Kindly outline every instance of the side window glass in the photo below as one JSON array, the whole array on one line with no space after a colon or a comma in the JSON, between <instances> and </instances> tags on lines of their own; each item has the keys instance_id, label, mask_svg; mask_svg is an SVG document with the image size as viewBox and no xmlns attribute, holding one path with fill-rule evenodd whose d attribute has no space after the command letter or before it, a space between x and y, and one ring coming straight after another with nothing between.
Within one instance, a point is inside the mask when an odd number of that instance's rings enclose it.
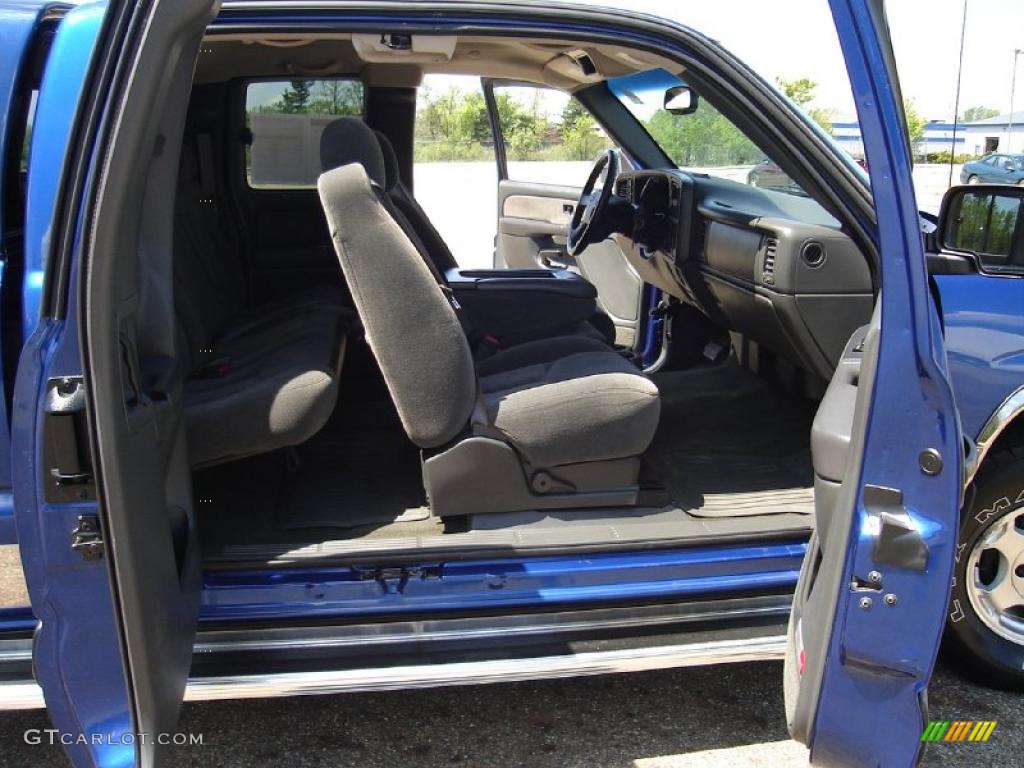
<instances>
[{"instance_id":1,"label":"side window glass","mask_svg":"<svg viewBox=\"0 0 1024 768\"><path fill-rule=\"evenodd\" d=\"M509 181L583 187L598 154L614 145L595 120L579 102L567 93L549 88L528 86L496 86L494 91L499 122L506 152Z\"/></svg>"},{"instance_id":2,"label":"side window glass","mask_svg":"<svg viewBox=\"0 0 1024 768\"><path fill-rule=\"evenodd\" d=\"M321 170L319 154L320 136L325 126L340 116L362 117L364 110L364 91L361 81L349 79L325 79L321 80L280 80L249 83L246 90L246 123L252 134L252 145L246 148L245 169L250 188L262 189L314 187Z\"/></svg>"},{"instance_id":3,"label":"side window glass","mask_svg":"<svg viewBox=\"0 0 1024 768\"><path fill-rule=\"evenodd\" d=\"M489 268L493 265L494 227L497 204L497 171L492 133L480 78L458 75L426 74L417 95L414 154L414 188L416 198L448 246L460 266L464 268Z\"/></svg>"}]
</instances>

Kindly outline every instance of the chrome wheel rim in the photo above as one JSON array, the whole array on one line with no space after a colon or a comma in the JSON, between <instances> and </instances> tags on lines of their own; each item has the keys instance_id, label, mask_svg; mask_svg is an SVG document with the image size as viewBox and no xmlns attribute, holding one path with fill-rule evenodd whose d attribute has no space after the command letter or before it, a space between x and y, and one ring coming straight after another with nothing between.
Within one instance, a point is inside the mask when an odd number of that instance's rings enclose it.
<instances>
[{"instance_id":1,"label":"chrome wheel rim","mask_svg":"<svg viewBox=\"0 0 1024 768\"><path fill-rule=\"evenodd\" d=\"M975 613L986 626L998 635L1017 644L1024 645L1024 509L1018 508L1004 514L984 532L972 548L965 573L968 595Z\"/></svg>"}]
</instances>

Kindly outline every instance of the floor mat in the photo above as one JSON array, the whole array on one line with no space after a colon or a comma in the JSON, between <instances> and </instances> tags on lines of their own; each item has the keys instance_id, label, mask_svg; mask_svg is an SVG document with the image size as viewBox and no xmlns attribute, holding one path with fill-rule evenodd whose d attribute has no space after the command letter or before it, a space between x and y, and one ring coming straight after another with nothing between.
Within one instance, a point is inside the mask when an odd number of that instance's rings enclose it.
<instances>
[{"instance_id":1,"label":"floor mat","mask_svg":"<svg viewBox=\"0 0 1024 768\"><path fill-rule=\"evenodd\" d=\"M422 521L430 516L420 478L418 454L396 440L388 440L385 436L364 434L361 441L349 441L330 446L319 445L299 450L301 466L289 475L279 508L276 526L282 530L321 527L350 528Z\"/></svg>"},{"instance_id":2,"label":"floor mat","mask_svg":"<svg viewBox=\"0 0 1024 768\"><path fill-rule=\"evenodd\" d=\"M419 524L429 518L421 471L419 450L407 438L388 395L382 386L356 379L348 381L339 396L338 406L332 418L322 431L297 449L298 466L289 472L278 506L275 526L283 531L313 528L358 529Z\"/></svg>"},{"instance_id":3,"label":"floor mat","mask_svg":"<svg viewBox=\"0 0 1024 768\"><path fill-rule=\"evenodd\" d=\"M657 433L645 460L645 479L663 485L680 508L697 517L732 517L790 513L813 514L813 475L808 444L816 404L785 393L731 362L720 366L660 375L655 378L662 393L662 414Z\"/></svg>"},{"instance_id":4,"label":"floor mat","mask_svg":"<svg viewBox=\"0 0 1024 768\"><path fill-rule=\"evenodd\" d=\"M209 557L241 542L254 546L292 547L311 542L435 535L443 530L441 522L429 516L422 484L418 450L406 437L379 374L364 344L351 344L336 408L325 428L297 449L277 451L200 471L195 476L196 497L201 499L199 521L204 552Z\"/></svg>"}]
</instances>

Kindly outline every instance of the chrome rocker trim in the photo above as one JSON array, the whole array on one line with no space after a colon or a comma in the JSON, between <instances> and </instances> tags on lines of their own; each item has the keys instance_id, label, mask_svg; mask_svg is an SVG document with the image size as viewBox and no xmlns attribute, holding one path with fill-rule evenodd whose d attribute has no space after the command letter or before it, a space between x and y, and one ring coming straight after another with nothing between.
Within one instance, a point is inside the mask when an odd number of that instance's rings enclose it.
<instances>
[{"instance_id":1,"label":"chrome rocker trim","mask_svg":"<svg viewBox=\"0 0 1024 768\"><path fill-rule=\"evenodd\" d=\"M787 639L783 634L757 638L703 642L688 644L519 659L507 659L383 668L272 674L220 676L190 680L185 693L185 701L199 701L399 690L459 685L471 685L584 676L719 664L783 659ZM35 683L0 684L0 709L28 709L45 707L42 691Z\"/></svg>"},{"instance_id":2,"label":"chrome rocker trim","mask_svg":"<svg viewBox=\"0 0 1024 768\"><path fill-rule=\"evenodd\" d=\"M185 696L186 701L251 698L398 690L469 684L473 685L641 671L725 663L783 659L787 637L776 635L753 639L729 640L636 649L605 651L521 659L507 659L384 668L214 677L190 680Z\"/></svg>"}]
</instances>

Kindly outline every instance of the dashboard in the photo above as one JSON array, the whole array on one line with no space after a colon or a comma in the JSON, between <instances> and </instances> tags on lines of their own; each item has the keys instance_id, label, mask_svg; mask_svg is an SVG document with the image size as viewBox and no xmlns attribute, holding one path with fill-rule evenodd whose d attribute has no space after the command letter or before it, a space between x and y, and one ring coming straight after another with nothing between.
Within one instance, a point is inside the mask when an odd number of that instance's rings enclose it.
<instances>
[{"instance_id":1,"label":"dashboard","mask_svg":"<svg viewBox=\"0 0 1024 768\"><path fill-rule=\"evenodd\" d=\"M853 330L869 322L874 302L871 275L866 258L833 218L812 199L717 178L675 170L623 172L615 181L615 195L629 202L633 216L631 233L613 235L640 277L683 302L692 305L729 330L741 334L796 365L823 378L829 379Z\"/></svg>"}]
</instances>

